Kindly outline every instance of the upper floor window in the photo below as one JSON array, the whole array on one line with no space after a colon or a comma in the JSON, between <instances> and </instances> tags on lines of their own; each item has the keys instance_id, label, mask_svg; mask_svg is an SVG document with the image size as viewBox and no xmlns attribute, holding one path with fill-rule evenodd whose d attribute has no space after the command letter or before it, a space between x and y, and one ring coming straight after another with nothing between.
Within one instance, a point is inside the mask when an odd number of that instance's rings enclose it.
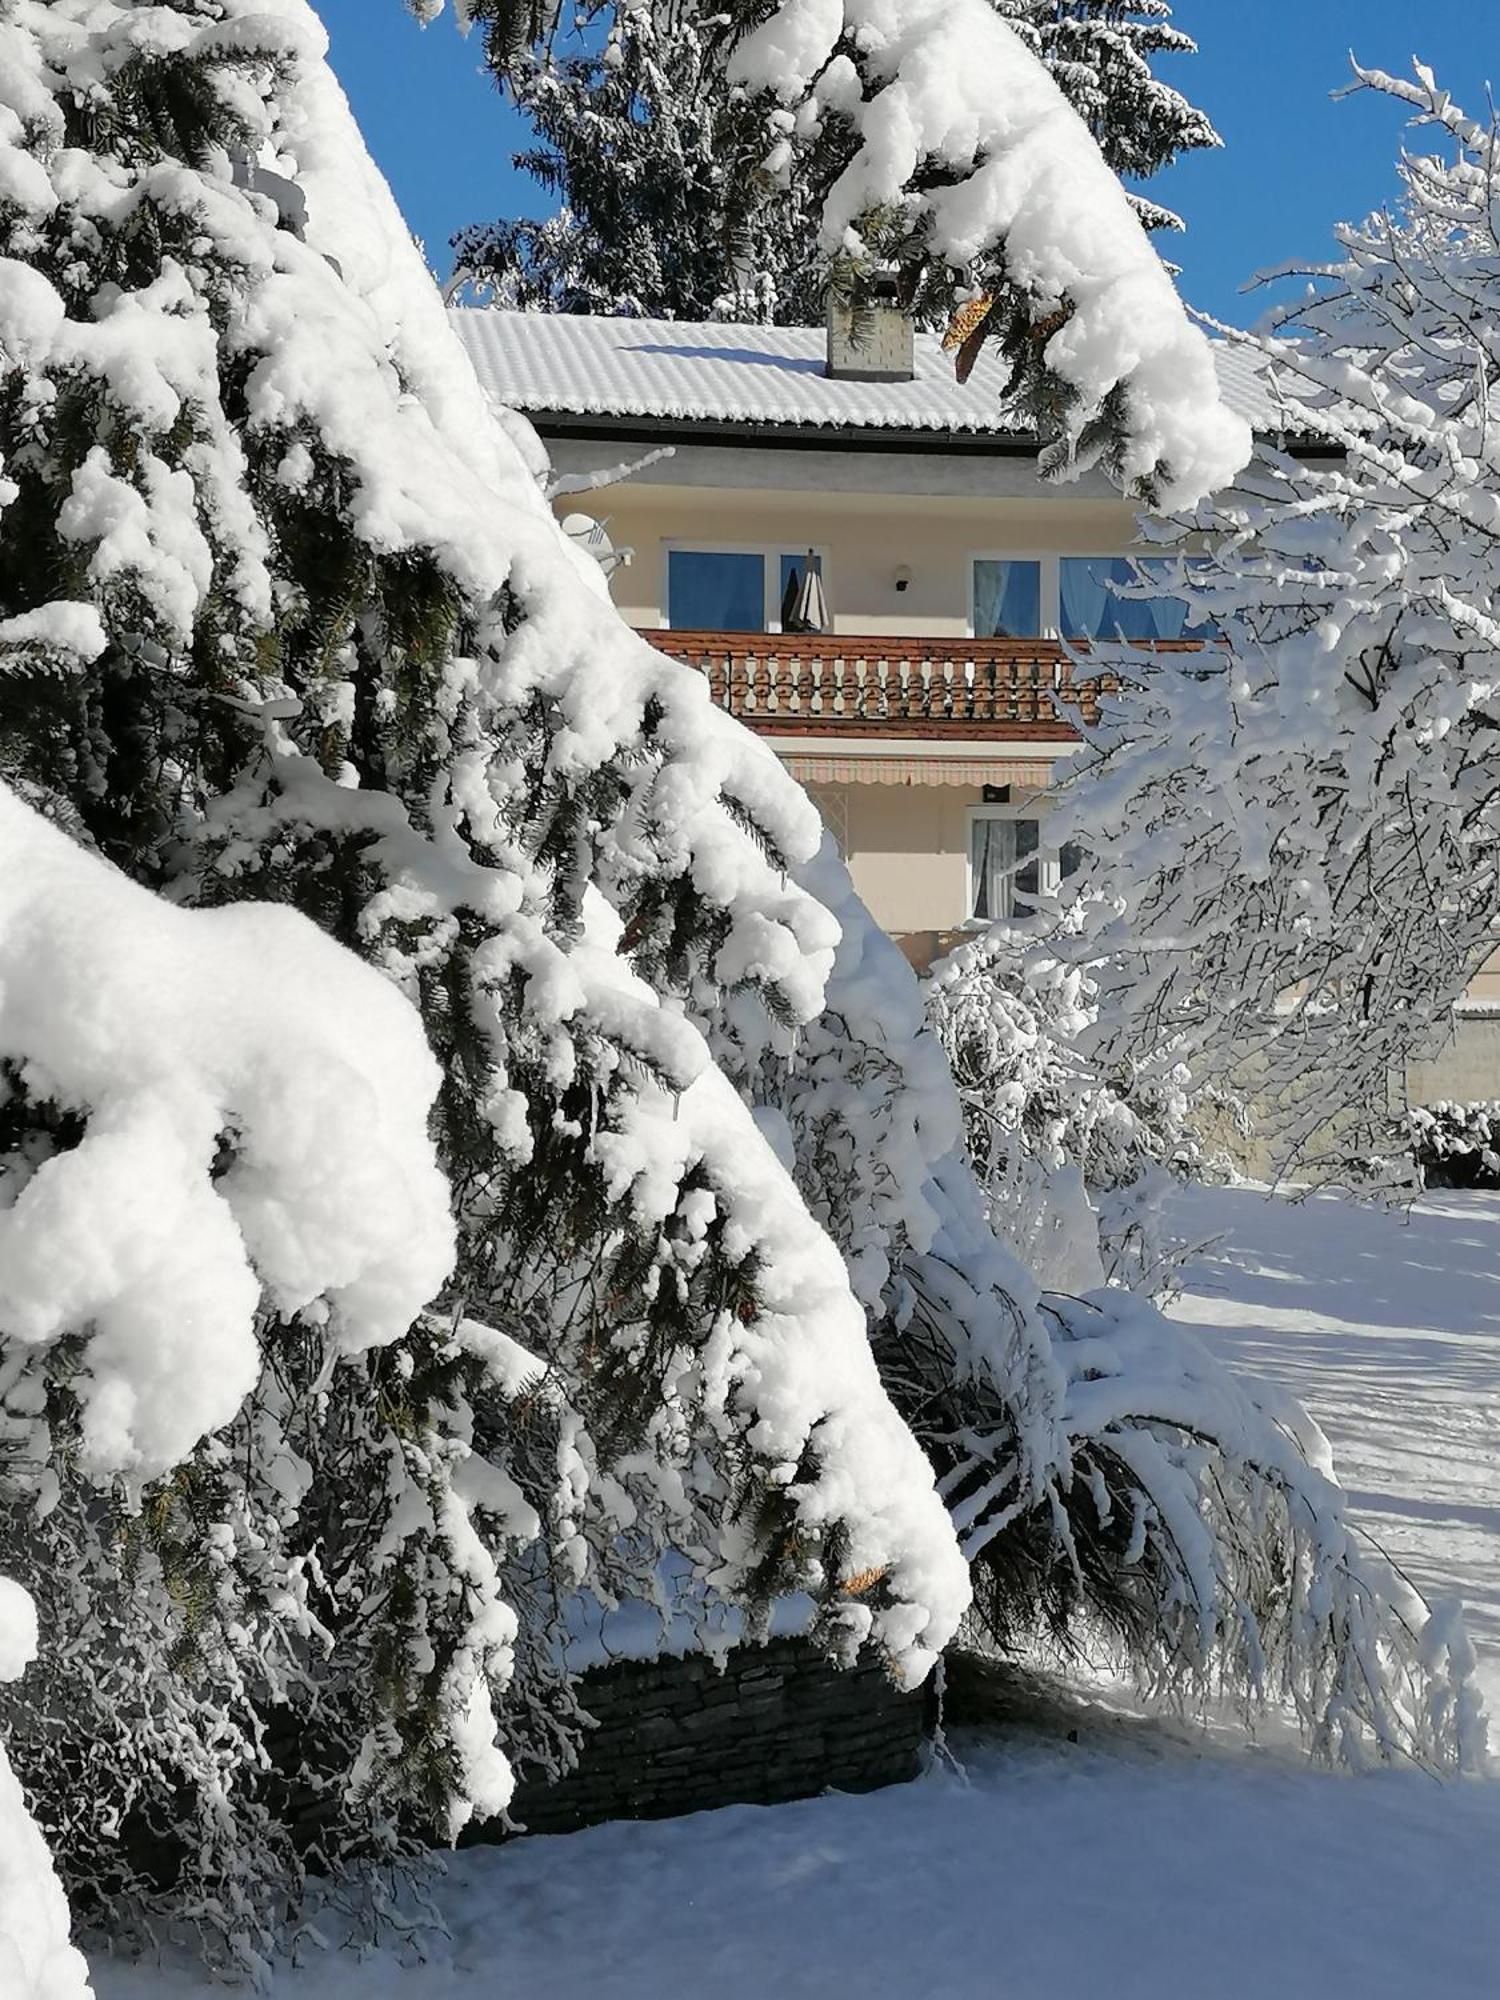
<instances>
[{"instance_id":1,"label":"upper floor window","mask_svg":"<svg viewBox=\"0 0 1500 2000\"><path fill-rule=\"evenodd\" d=\"M671 629L752 632L782 629L784 607L806 571L809 551L803 549L695 548L672 546L666 552L666 622ZM813 552L813 566L820 578L823 573L822 554Z\"/></svg>"},{"instance_id":2,"label":"upper floor window","mask_svg":"<svg viewBox=\"0 0 1500 2000\"><path fill-rule=\"evenodd\" d=\"M755 632L765 629L766 613L765 557L761 554L735 551L672 549L667 552L667 594L668 624L675 629Z\"/></svg>"},{"instance_id":3,"label":"upper floor window","mask_svg":"<svg viewBox=\"0 0 1500 2000\"><path fill-rule=\"evenodd\" d=\"M1136 566L1129 557L1063 557L1059 559L1059 632L1064 639L1115 641L1205 639L1214 636L1211 624L1190 624L1187 604L1176 596L1142 597L1126 593L1136 578ZM1161 558L1141 558L1138 567L1145 572L1165 572L1170 565Z\"/></svg>"},{"instance_id":4,"label":"upper floor window","mask_svg":"<svg viewBox=\"0 0 1500 2000\"><path fill-rule=\"evenodd\" d=\"M973 564L973 620L975 637L1029 638L1041 636L1041 562L1034 559L999 559L979 558Z\"/></svg>"},{"instance_id":5,"label":"upper floor window","mask_svg":"<svg viewBox=\"0 0 1500 2000\"><path fill-rule=\"evenodd\" d=\"M1029 557L974 557L972 564L972 628L975 636L1023 639L1057 635L1069 640L1206 640L1216 635L1211 623L1190 624L1186 603L1174 597L1138 598L1126 593L1135 576L1135 561L1124 555L1078 556L1049 555ZM1165 558L1138 558L1141 570L1166 569Z\"/></svg>"}]
</instances>

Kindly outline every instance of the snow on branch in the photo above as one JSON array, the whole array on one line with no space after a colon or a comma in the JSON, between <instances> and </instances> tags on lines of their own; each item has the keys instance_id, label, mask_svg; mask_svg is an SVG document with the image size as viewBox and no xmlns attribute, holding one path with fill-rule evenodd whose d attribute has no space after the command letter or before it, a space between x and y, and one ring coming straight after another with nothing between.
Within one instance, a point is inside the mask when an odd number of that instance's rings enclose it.
<instances>
[{"instance_id":1,"label":"snow on branch","mask_svg":"<svg viewBox=\"0 0 1500 2000\"><path fill-rule=\"evenodd\" d=\"M83 1956L70 1943L71 1922L67 1901L43 1837L31 1817L22 1789L0 1744L0 1991L7 2000L93 2000ZM37 1617L29 1595L10 1579L0 1575L0 1682L19 1680L37 1651Z\"/></svg>"},{"instance_id":2,"label":"snow on branch","mask_svg":"<svg viewBox=\"0 0 1500 2000\"><path fill-rule=\"evenodd\" d=\"M1132 490L1151 491L1163 504L1188 505L1231 480L1250 456L1250 429L1222 403L1207 340L1188 321L1169 277L1086 127L1046 69L985 0L786 0L737 48L732 73L747 89L769 93L782 108L772 118L780 135L772 166L789 163L802 135L831 113L853 120L861 143L824 203L823 241L830 252L874 257L893 217L957 277L1012 285L1027 301L1029 356L1068 393L1060 428L1066 460L1091 463L1088 438L1103 424L1122 432L1115 473Z\"/></svg>"},{"instance_id":3,"label":"snow on branch","mask_svg":"<svg viewBox=\"0 0 1500 2000\"><path fill-rule=\"evenodd\" d=\"M801 876L838 915L842 933L825 1015L805 1033L798 1061L759 1112L771 1130L783 1119L814 1211L844 1248L891 1395L928 1450L973 1571L977 1629L1005 1652L1047 1637L1110 1654L1156 1696L1231 1694L1291 1710L1319 1752L1346 1765L1411 1758L1433 1769L1475 1768L1484 1759L1485 1725L1461 1614L1455 1605L1430 1606L1352 1529L1321 1433L1297 1405L1245 1380L1145 1298L1099 1280L1097 1219L1070 1199L1068 1247L1082 1298L1044 1291L1013 1253L1018 1218L999 1214L972 1118L980 1079L970 1073L961 1096L902 956L859 903L843 865L828 843ZM1053 1086L1015 1046L1037 1038L1035 1008L998 1028L992 1112L1015 1118L1017 1087ZM1093 999L1080 981L1048 1023L1077 1079L1088 1071L1081 1035ZM995 953L981 940L949 962L948 986L984 985ZM1059 1120L1052 1142L1094 1143L1100 1131L1089 1118ZM1047 1223L1036 1189L1025 1222ZM1148 1094L1181 1078L1142 1079Z\"/></svg>"},{"instance_id":4,"label":"snow on branch","mask_svg":"<svg viewBox=\"0 0 1500 2000\"><path fill-rule=\"evenodd\" d=\"M1436 1047L1454 1006L1495 946L1500 779L1500 626L1492 605L1500 528L1500 438L1494 425L1500 225L1494 195L1500 139L1461 113L1425 70L1412 83L1359 73L1453 135L1454 157L1404 155L1400 205L1340 231L1341 259L1302 273L1312 283L1260 336L1241 336L1281 404L1285 436L1317 450L1262 450L1231 490L1152 533L1174 552L1145 586L1189 601L1194 622L1216 624L1224 643L1199 654L1095 653L1123 682L1077 771L1069 817L1091 857L1089 947L1112 961L1104 1023L1119 1047L1166 1030L1187 1035L1196 1067L1246 1082L1279 1166L1356 1175L1393 1137L1407 1063Z\"/></svg>"},{"instance_id":5,"label":"snow on branch","mask_svg":"<svg viewBox=\"0 0 1500 2000\"><path fill-rule=\"evenodd\" d=\"M447 1276L455 1247L446 1189L426 1128L439 1077L414 1012L389 984L294 911L249 903L205 912L170 908L81 847L0 786L0 1077L81 1122L77 1142L52 1152L0 1212L0 1337L31 1347L82 1338L85 1451L94 1471L148 1478L182 1459L202 1435L229 1421L259 1375L258 1312L328 1318L345 1353L400 1337Z\"/></svg>"}]
</instances>

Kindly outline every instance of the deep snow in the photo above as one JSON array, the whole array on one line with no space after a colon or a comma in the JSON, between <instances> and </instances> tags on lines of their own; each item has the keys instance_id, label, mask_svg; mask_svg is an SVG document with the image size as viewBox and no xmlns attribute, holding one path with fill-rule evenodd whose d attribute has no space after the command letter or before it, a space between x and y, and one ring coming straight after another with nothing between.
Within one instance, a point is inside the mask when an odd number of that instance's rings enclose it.
<instances>
[{"instance_id":1,"label":"deep snow","mask_svg":"<svg viewBox=\"0 0 1500 2000\"><path fill-rule=\"evenodd\" d=\"M1002 1739L962 1738L967 1783L942 1770L920 1783L864 1798L831 1797L773 1809L738 1808L655 1825L621 1824L462 1855L439 1895L453 1935L425 1965L319 1956L275 1983L277 2000L469 2000L500 1991L540 2000L750 2000L856 1991L870 2000L1149 2000L1320 2000L1492 1996L1500 1985L1500 1782L1438 1783L1412 1771L1349 1779L1313 1771L1286 1753L1096 1707L1075 1717L1080 1741L1028 1724ZM1409 1221L1328 1199L1297 1207L1246 1191L1191 1190L1178 1205L1182 1227L1219 1244L1194 1262L1178 1312L1242 1365L1292 1385L1329 1430L1361 1519L1427 1591L1467 1596L1493 1707L1500 1708L1500 1196L1439 1196L1424 1202ZM187 2000L205 1990L187 1972L95 1964L98 2000Z\"/></svg>"}]
</instances>

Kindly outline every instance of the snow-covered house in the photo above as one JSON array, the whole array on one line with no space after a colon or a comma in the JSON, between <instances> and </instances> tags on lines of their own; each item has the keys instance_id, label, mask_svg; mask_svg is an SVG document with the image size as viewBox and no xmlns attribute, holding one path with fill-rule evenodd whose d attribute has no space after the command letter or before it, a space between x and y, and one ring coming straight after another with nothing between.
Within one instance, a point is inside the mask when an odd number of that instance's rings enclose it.
<instances>
[{"instance_id":1,"label":"snow-covered house","mask_svg":"<svg viewBox=\"0 0 1500 2000\"><path fill-rule=\"evenodd\" d=\"M540 315L456 308L453 317L488 391L535 423L560 474L586 478L665 446L672 449L622 483L561 498L561 514L590 513L632 557L613 571L613 598L632 623L709 676L715 698L761 732L815 797L873 914L920 966L970 924L1008 915L1065 862L1049 845L1036 796L1074 739L1052 700L1069 675L1062 641L1123 634L1183 639L1181 611L1115 595L1135 533L1133 508L1099 475L1062 485L1039 477L1036 440L1004 410L1002 365L988 348L962 386L936 335L912 332L895 314L853 343L849 330ZM1229 397L1254 417L1270 413L1247 366L1231 353L1222 360ZM822 591L806 587L809 556Z\"/></svg>"}]
</instances>

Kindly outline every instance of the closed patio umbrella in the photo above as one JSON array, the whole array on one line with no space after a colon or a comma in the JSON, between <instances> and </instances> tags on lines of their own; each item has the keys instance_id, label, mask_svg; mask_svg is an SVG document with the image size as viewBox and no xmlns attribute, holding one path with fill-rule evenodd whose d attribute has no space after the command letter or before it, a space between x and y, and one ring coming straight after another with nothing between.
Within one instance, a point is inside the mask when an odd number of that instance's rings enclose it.
<instances>
[{"instance_id":1,"label":"closed patio umbrella","mask_svg":"<svg viewBox=\"0 0 1500 2000\"><path fill-rule=\"evenodd\" d=\"M790 573L781 609L782 631L813 633L826 631L828 624L828 612L826 599L813 551L809 550L805 567L800 572L794 567Z\"/></svg>"}]
</instances>

